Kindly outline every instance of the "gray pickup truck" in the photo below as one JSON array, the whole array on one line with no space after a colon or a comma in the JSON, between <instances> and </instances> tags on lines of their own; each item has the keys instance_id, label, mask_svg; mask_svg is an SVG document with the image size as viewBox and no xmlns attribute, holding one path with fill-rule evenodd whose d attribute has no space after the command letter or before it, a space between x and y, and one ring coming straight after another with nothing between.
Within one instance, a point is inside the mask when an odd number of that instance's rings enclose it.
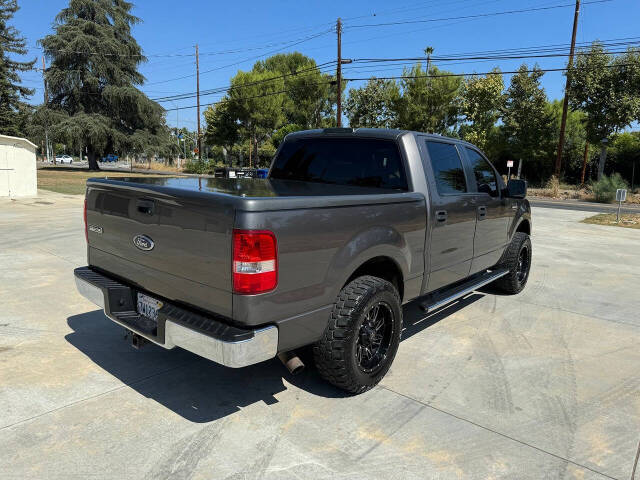
<instances>
[{"instance_id":1,"label":"gray pickup truck","mask_svg":"<svg viewBox=\"0 0 640 480\"><path fill-rule=\"evenodd\" d=\"M267 179L169 178L146 177L91 179L86 183L85 222L88 247L88 266L74 270L79 292L103 309L108 318L128 329L135 347L149 341L168 349L177 346L229 367L242 367L279 356L292 372L303 366L295 350L312 344L314 361L322 378L354 394L372 388L386 374L398 350L402 329L402 304L415 299L427 313L492 282L506 293L518 293L526 284L531 263L531 214L524 181L510 180L507 185L479 149L463 141L409 131L341 128L299 132L288 135L274 157Z\"/></svg>"}]
</instances>

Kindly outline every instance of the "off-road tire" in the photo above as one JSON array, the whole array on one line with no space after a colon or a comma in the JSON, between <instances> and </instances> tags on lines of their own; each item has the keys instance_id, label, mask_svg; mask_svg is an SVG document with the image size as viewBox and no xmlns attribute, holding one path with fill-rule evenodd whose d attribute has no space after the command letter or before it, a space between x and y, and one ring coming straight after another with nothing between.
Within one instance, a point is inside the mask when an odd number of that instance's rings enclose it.
<instances>
[{"instance_id":1,"label":"off-road tire","mask_svg":"<svg viewBox=\"0 0 640 480\"><path fill-rule=\"evenodd\" d=\"M532 255L532 247L530 237L526 233L520 232L516 232L513 237L511 243L505 251L497 267L509 269L509 273L497 280L494 284L497 288L508 294L517 294L523 290L527 282L530 271ZM526 271L523 278L519 269L520 257L525 248Z\"/></svg>"},{"instance_id":2,"label":"off-road tire","mask_svg":"<svg viewBox=\"0 0 640 480\"><path fill-rule=\"evenodd\" d=\"M363 276L355 279L345 286L338 295L333 307L328 324L322 337L313 347L314 359L319 374L330 383L353 394L363 393L376 385L388 371L395 357L399 345L402 326L402 310L399 296L395 287L389 282L374 276ZM367 312L382 301L394 315L391 321L390 341L384 359L376 370L368 373L363 370L358 361L356 352L359 333Z\"/></svg>"}]
</instances>

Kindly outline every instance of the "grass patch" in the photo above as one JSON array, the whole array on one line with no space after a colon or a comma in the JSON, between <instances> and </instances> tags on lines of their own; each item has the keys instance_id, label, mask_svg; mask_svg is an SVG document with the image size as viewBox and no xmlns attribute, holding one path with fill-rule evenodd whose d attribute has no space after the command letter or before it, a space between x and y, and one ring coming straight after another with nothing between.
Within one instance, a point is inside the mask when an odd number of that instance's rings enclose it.
<instances>
[{"instance_id":1,"label":"grass patch","mask_svg":"<svg viewBox=\"0 0 640 480\"><path fill-rule=\"evenodd\" d=\"M37 170L37 180L38 188L64 194L68 194L83 195L85 192L87 179L97 177L101 178L106 177L123 177L140 176L145 174L128 173L126 172L94 171L56 168L43 168Z\"/></svg>"},{"instance_id":2,"label":"grass patch","mask_svg":"<svg viewBox=\"0 0 640 480\"><path fill-rule=\"evenodd\" d=\"M599 214L582 220L583 223L612 226L616 226L626 228L640 229L640 214L622 214L620 218L620 223L616 223L617 214Z\"/></svg>"},{"instance_id":3,"label":"grass patch","mask_svg":"<svg viewBox=\"0 0 640 480\"><path fill-rule=\"evenodd\" d=\"M176 166L178 165L171 165L161 162L152 161L150 165L148 162L134 162L133 168L142 169L147 169L151 171L157 171L178 173L183 173L183 169Z\"/></svg>"}]
</instances>

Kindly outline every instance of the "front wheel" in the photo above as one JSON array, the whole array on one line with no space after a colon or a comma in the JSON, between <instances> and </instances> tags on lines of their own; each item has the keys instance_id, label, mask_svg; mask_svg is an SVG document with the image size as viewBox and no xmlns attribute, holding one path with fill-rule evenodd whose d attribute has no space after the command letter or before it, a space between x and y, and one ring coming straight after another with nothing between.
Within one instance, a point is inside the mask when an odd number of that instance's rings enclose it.
<instances>
[{"instance_id":1,"label":"front wheel","mask_svg":"<svg viewBox=\"0 0 640 480\"><path fill-rule=\"evenodd\" d=\"M385 280L371 276L363 276L355 279L342 289L336 300L323 336L313 347L315 364L321 376L334 385L351 393L357 394L367 391L378 383L388 371L395 356L399 345L402 326L402 312L399 296L394 286Z\"/></svg>"},{"instance_id":2,"label":"front wheel","mask_svg":"<svg viewBox=\"0 0 640 480\"><path fill-rule=\"evenodd\" d=\"M510 271L495 282L496 286L508 294L516 294L523 290L528 280L531 265L532 255L532 247L530 237L526 233L520 232L516 232L511 241L500 262L499 267L506 268Z\"/></svg>"}]
</instances>

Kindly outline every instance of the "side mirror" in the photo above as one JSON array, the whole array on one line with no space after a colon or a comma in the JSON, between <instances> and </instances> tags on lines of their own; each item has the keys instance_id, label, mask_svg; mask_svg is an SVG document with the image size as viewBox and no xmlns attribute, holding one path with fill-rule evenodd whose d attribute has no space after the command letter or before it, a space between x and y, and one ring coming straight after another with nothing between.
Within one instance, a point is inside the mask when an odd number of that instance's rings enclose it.
<instances>
[{"instance_id":1,"label":"side mirror","mask_svg":"<svg viewBox=\"0 0 640 480\"><path fill-rule=\"evenodd\" d=\"M527 182L523 180L513 179L508 181L506 191L506 196L510 198L514 198L521 199L525 198L527 193Z\"/></svg>"}]
</instances>

